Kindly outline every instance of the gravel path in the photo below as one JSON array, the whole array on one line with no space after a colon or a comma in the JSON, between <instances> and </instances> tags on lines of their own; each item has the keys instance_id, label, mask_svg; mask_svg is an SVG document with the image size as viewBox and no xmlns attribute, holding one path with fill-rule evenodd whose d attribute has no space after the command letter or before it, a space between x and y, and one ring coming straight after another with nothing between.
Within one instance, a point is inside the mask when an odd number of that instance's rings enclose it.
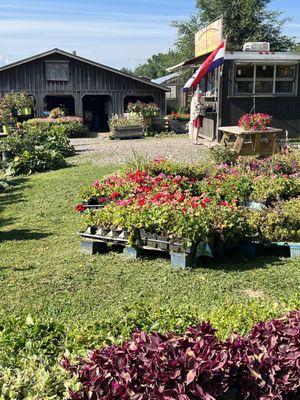
<instances>
[{"instance_id":1,"label":"gravel path","mask_svg":"<svg viewBox=\"0 0 300 400\"><path fill-rule=\"evenodd\" d=\"M123 164L127 161L133 158L134 154L152 159L162 157L172 159L176 161L190 162L198 162L207 159L209 152L204 146L198 145L193 145L186 135L180 135L157 138L150 138L135 140L109 140L106 134L93 134L93 137L72 139L71 142L75 148L77 153L81 155L84 159L87 157L92 160L93 164L102 165Z\"/></svg>"}]
</instances>

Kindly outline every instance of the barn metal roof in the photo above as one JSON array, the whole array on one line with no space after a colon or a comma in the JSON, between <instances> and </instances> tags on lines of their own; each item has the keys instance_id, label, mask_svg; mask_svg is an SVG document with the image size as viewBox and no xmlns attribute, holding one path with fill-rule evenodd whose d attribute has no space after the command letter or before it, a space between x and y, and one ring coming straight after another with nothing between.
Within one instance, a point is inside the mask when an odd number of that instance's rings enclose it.
<instances>
[{"instance_id":1,"label":"barn metal roof","mask_svg":"<svg viewBox=\"0 0 300 400\"><path fill-rule=\"evenodd\" d=\"M170 90L162 85L154 83L149 80L133 75L124 72L116 69L85 58L79 56L75 54L56 48L53 49L33 56L0 67L0 72L38 59L53 54L60 54L65 56L94 66L126 77L153 87L155 87L166 92Z\"/></svg>"},{"instance_id":2,"label":"barn metal roof","mask_svg":"<svg viewBox=\"0 0 300 400\"><path fill-rule=\"evenodd\" d=\"M180 76L180 73L176 72L156 79L153 79L152 82L159 85L162 85L168 81L172 79L176 78Z\"/></svg>"}]
</instances>

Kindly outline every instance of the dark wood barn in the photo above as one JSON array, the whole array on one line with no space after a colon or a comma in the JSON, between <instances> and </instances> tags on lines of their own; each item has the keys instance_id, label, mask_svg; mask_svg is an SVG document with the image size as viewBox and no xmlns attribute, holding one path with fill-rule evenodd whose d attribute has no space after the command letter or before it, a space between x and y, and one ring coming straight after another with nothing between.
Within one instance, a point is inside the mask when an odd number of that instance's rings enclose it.
<instances>
[{"instance_id":1,"label":"dark wood barn","mask_svg":"<svg viewBox=\"0 0 300 400\"><path fill-rule=\"evenodd\" d=\"M61 106L67 109L69 115L76 115L80 116L95 129L106 129L108 120L111 115L124 113L129 102L140 100L146 102L155 102L160 108L161 116L165 115L166 108L165 95L168 89L149 80L130 75L118 70L58 49L54 49L47 52L4 66L0 68L0 95L11 92L18 92L25 91L34 97L36 105L35 110L35 116L40 117L53 108Z\"/></svg>"}]
</instances>

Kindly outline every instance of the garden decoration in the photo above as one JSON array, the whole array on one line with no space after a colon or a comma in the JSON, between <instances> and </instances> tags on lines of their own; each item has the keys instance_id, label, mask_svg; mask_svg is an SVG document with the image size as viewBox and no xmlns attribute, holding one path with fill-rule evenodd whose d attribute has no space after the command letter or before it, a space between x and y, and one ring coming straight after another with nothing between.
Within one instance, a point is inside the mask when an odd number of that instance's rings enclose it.
<instances>
[{"instance_id":1,"label":"garden decoration","mask_svg":"<svg viewBox=\"0 0 300 400\"><path fill-rule=\"evenodd\" d=\"M123 117L118 117L120 116L116 115L111 118L109 122L110 132L110 139L127 139L144 138L145 134L143 128L143 118L138 115L131 115L127 118Z\"/></svg>"},{"instance_id":2,"label":"garden decoration","mask_svg":"<svg viewBox=\"0 0 300 400\"><path fill-rule=\"evenodd\" d=\"M178 164L163 160L156 160L146 165L144 170L138 170L110 176L101 181L96 181L92 186L82 190L83 202L75 208L84 215L86 229L79 234L83 237L82 248L85 253L92 254L108 243L117 243L125 246L124 254L138 257L142 249L150 249L170 252L172 264L183 268L194 264L197 257L221 254L227 249L238 247L245 240L259 241L268 244L275 242L300 242L300 197L299 155L293 153L260 160L237 160L236 164L212 164L200 167ZM291 229L283 229L287 225ZM293 251L292 256L298 255Z\"/></svg>"},{"instance_id":3,"label":"garden decoration","mask_svg":"<svg viewBox=\"0 0 300 400\"><path fill-rule=\"evenodd\" d=\"M22 92L16 96L16 104L18 111L18 115L28 116L32 115L32 111L34 108L34 99L26 93Z\"/></svg>"},{"instance_id":4,"label":"garden decoration","mask_svg":"<svg viewBox=\"0 0 300 400\"><path fill-rule=\"evenodd\" d=\"M268 126L269 126L271 122L273 117L271 115L267 114L259 113L255 113L257 114L247 114L241 117L238 122L238 126L242 128L246 131L255 131L266 130Z\"/></svg>"}]
</instances>

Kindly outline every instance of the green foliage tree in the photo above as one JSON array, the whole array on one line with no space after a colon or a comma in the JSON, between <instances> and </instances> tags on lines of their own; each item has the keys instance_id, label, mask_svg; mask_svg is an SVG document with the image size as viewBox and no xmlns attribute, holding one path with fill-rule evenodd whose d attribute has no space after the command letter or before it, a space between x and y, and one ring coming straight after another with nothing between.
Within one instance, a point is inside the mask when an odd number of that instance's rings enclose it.
<instances>
[{"instance_id":1,"label":"green foliage tree","mask_svg":"<svg viewBox=\"0 0 300 400\"><path fill-rule=\"evenodd\" d=\"M171 65L176 63L182 61L181 56L178 51L170 50L166 53L159 53L154 55L147 60L145 64L141 64L135 69L134 73L139 76L143 76L148 78L155 79L163 76L167 74L166 68L170 67Z\"/></svg>"},{"instance_id":2,"label":"green foliage tree","mask_svg":"<svg viewBox=\"0 0 300 400\"><path fill-rule=\"evenodd\" d=\"M177 23L178 33L178 39L176 45L177 50L186 54L188 46L193 49L194 43L194 35L196 31L221 15L224 17L224 34L227 38L227 44L229 49L234 50L241 50L244 43L251 41L263 41L270 42L272 51L285 51L295 47L295 38L284 35L282 32L283 25L289 20L282 17L283 12L271 10L268 7L272 0L197 0L196 6L197 12L187 21Z\"/></svg>"},{"instance_id":3,"label":"green foliage tree","mask_svg":"<svg viewBox=\"0 0 300 400\"><path fill-rule=\"evenodd\" d=\"M295 48L295 38L283 34L282 29L288 19L283 17L282 12L268 9L272 0L196 0L196 12L186 21L171 24L178 29L178 36L173 48L166 53L155 54L144 64L139 65L134 72L138 75L148 77L152 79L162 76L166 74L166 68L183 60L194 57L195 33L210 22L222 15L224 18L224 34L227 38L227 45L230 50L241 50L244 43L250 41L263 41L270 42L272 51L284 51Z\"/></svg>"}]
</instances>

